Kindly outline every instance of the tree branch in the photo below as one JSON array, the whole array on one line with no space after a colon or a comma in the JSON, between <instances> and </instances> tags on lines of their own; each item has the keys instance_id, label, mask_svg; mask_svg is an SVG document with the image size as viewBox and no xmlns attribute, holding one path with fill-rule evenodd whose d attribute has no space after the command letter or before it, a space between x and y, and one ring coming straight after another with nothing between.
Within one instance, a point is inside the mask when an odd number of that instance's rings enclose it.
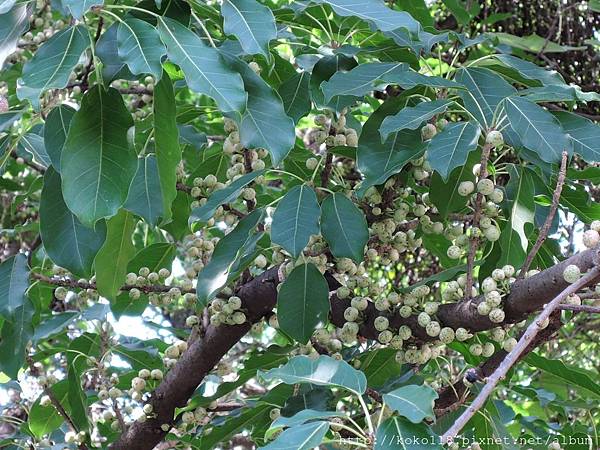
<instances>
[{"instance_id":1,"label":"tree branch","mask_svg":"<svg viewBox=\"0 0 600 450\"><path fill-rule=\"evenodd\" d=\"M553 195L551 207L534 245L528 255L519 273L518 279L524 278L533 260L547 237L557 210L562 190L565 180L568 157L568 152L563 150L561 164L558 175L557 182Z\"/></svg>"},{"instance_id":2,"label":"tree branch","mask_svg":"<svg viewBox=\"0 0 600 450\"><path fill-rule=\"evenodd\" d=\"M519 340L517 344L506 356L491 376L487 378L485 385L475 399L467 409L443 435L441 439L442 443L451 443L456 436L479 409L483 407L489 397L492 393L499 382L504 379L507 373L519 359L520 357L533 342L545 321L549 320L550 316L568 296L575 293L580 289L598 280L600 276L600 268L595 265L592 269L576 282L570 285L556 296L552 301L547 304L535 320L533 320Z\"/></svg>"}]
</instances>

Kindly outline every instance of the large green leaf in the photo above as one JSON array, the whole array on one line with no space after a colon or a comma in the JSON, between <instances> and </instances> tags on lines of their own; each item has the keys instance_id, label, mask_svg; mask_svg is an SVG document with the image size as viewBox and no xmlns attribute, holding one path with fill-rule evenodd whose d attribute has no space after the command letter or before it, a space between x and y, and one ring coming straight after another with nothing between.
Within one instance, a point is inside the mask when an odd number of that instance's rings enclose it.
<instances>
[{"instance_id":1,"label":"large green leaf","mask_svg":"<svg viewBox=\"0 0 600 450\"><path fill-rule=\"evenodd\" d=\"M376 0L312 0L316 3L328 4L339 15L345 17L356 17L366 21L372 24L381 31L391 31L400 28L405 28L411 33L418 33L421 27L419 22L414 19L409 13L388 8L384 3Z\"/></svg>"},{"instance_id":2,"label":"large green leaf","mask_svg":"<svg viewBox=\"0 0 600 450\"><path fill-rule=\"evenodd\" d=\"M199 273L196 290L197 291L198 301L201 305L206 305L227 282L231 274L234 265L240 258L244 254L246 245L252 243L256 228L262 217L263 211L259 209L254 211L239 222L235 228L228 234L220 240L216 246L210 261Z\"/></svg>"},{"instance_id":3,"label":"large green leaf","mask_svg":"<svg viewBox=\"0 0 600 450\"><path fill-rule=\"evenodd\" d=\"M544 86L559 85L564 85L565 83L561 76L556 71L543 68L533 63L508 54L495 54L494 58L506 66L512 69L520 76L530 80L535 80L541 82Z\"/></svg>"},{"instance_id":4,"label":"large green leaf","mask_svg":"<svg viewBox=\"0 0 600 450\"><path fill-rule=\"evenodd\" d=\"M30 410L28 420L28 425L29 429L35 436L39 438L59 428L64 420L54 405L42 406L41 399L44 395L43 393L33 404ZM64 379L49 387L60 405L68 412L70 409L67 399L68 393L68 380Z\"/></svg>"},{"instance_id":5,"label":"large green leaf","mask_svg":"<svg viewBox=\"0 0 600 450\"><path fill-rule=\"evenodd\" d=\"M458 122L448 124L442 131L434 136L429 144L427 152L427 158L433 170L440 174L443 180L447 181L452 170L459 166L464 165L468 158L469 153L476 149L480 134L480 130L478 126L471 122Z\"/></svg>"},{"instance_id":6,"label":"large green leaf","mask_svg":"<svg viewBox=\"0 0 600 450\"><path fill-rule=\"evenodd\" d=\"M225 33L235 35L245 53L250 55L261 54L270 61L269 42L277 37L277 31L274 17L271 9L259 3L255 0L224 0L220 10L224 20L223 27Z\"/></svg>"},{"instance_id":7,"label":"large green leaf","mask_svg":"<svg viewBox=\"0 0 600 450\"><path fill-rule=\"evenodd\" d=\"M206 203L200 207L194 209L190 217L190 222L198 221L205 222L212 218L217 208L222 205L234 201L240 194L242 189L257 177L262 175L263 171L255 171L244 175L233 181L226 187L213 192Z\"/></svg>"},{"instance_id":8,"label":"large green leaf","mask_svg":"<svg viewBox=\"0 0 600 450\"><path fill-rule=\"evenodd\" d=\"M343 54L339 53L337 54L325 56L316 62L312 71L309 84L310 88L310 94L313 102L319 107L328 107L340 113L346 107L354 103L356 97L350 96L338 96L329 103L325 102L324 95L321 89L321 84L340 71L347 71L352 69L357 66L356 60Z\"/></svg>"},{"instance_id":9,"label":"large green leaf","mask_svg":"<svg viewBox=\"0 0 600 450\"><path fill-rule=\"evenodd\" d=\"M261 447L262 450L287 450L291 449L298 450L309 450L318 447L322 441L329 428L328 422L320 421L293 426L285 430L272 442L265 446Z\"/></svg>"},{"instance_id":10,"label":"large green leaf","mask_svg":"<svg viewBox=\"0 0 600 450\"><path fill-rule=\"evenodd\" d=\"M154 92L154 136L156 157L163 205L163 218L165 222L171 219L171 207L177 195L177 167L181 160L182 154L179 142L179 132L177 127L175 98L173 85L166 72L160 81L156 84Z\"/></svg>"},{"instance_id":11,"label":"large green leaf","mask_svg":"<svg viewBox=\"0 0 600 450\"><path fill-rule=\"evenodd\" d=\"M119 58L126 63L129 69L132 73L137 75L144 74L152 74L157 80L161 78L162 72L161 58L166 54L166 49L160 38L157 29L146 21L130 17L125 20L120 22L117 34L117 45Z\"/></svg>"},{"instance_id":12,"label":"large green leaf","mask_svg":"<svg viewBox=\"0 0 600 450\"><path fill-rule=\"evenodd\" d=\"M18 378L18 373L25 361L26 349L33 335L33 317L35 310L34 306L28 298L22 296L20 305L13 310L13 314L5 320L0 333L0 372L3 372L15 380ZM0 282L2 279L2 274L0 274Z\"/></svg>"},{"instance_id":13,"label":"large green leaf","mask_svg":"<svg viewBox=\"0 0 600 450\"><path fill-rule=\"evenodd\" d=\"M148 224L157 225L159 218L164 217L163 203L157 159L154 155L149 155L144 158L139 158L137 171L130 188L127 200L123 207L128 210L142 217Z\"/></svg>"},{"instance_id":14,"label":"large green leaf","mask_svg":"<svg viewBox=\"0 0 600 450\"><path fill-rule=\"evenodd\" d=\"M116 79L127 79L125 80L135 79L135 77L129 70L126 63L119 57L119 51L117 37L119 27L119 23L115 22L103 33L97 42L95 50L97 57L102 61L102 76L105 82L109 83Z\"/></svg>"},{"instance_id":15,"label":"large green leaf","mask_svg":"<svg viewBox=\"0 0 600 450\"><path fill-rule=\"evenodd\" d=\"M364 394L367 386L367 381L365 375L360 371L353 368L346 362L342 360L338 360L326 355L322 355L315 359L304 356L297 356L291 359L284 365L278 368L272 369L266 372L260 372L260 376L267 381L279 380L287 384L298 384L307 383L320 386L327 386L344 388L358 395Z\"/></svg>"},{"instance_id":16,"label":"large green leaf","mask_svg":"<svg viewBox=\"0 0 600 450\"><path fill-rule=\"evenodd\" d=\"M272 242L280 245L295 258L297 258L309 242L310 236L319 234L319 226L320 208L314 190L305 184L293 187L280 201L274 213L271 228L271 238Z\"/></svg>"},{"instance_id":17,"label":"large green leaf","mask_svg":"<svg viewBox=\"0 0 600 450\"><path fill-rule=\"evenodd\" d=\"M461 98L466 109L472 114L482 127L486 129L490 127L500 118L496 112L498 105L506 98L516 93L516 89L507 82L500 76L488 69L482 68L461 68L456 73L454 79L458 82L464 85L467 89L458 91L458 94Z\"/></svg>"},{"instance_id":18,"label":"large green leaf","mask_svg":"<svg viewBox=\"0 0 600 450\"><path fill-rule=\"evenodd\" d=\"M418 423L427 418L436 418L433 409L435 400L438 396L437 392L429 386L407 385L394 390L388 393L383 395L383 399L386 405L414 423Z\"/></svg>"},{"instance_id":19,"label":"large green leaf","mask_svg":"<svg viewBox=\"0 0 600 450\"><path fill-rule=\"evenodd\" d=\"M186 78L189 88L199 93L213 97L222 112L243 112L246 106L247 96L244 90L244 84L239 74L229 68L224 64L218 51L205 45L199 36L175 20L163 17L158 20L158 28L162 41L166 44L168 57L172 62L180 66Z\"/></svg>"},{"instance_id":20,"label":"large green leaf","mask_svg":"<svg viewBox=\"0 0 600 450\"><path fill-rule=\"evenodd\" d=\"M285 280L278 293L277 308L277 315L280 329L302 344L307 343L318 325L326 323L329 310L329 291L327 281L315 265L309 263L297 266Z\"/></svg>"},{"instance_id":21,"label":"large green leaf","mask_svg":"<svg viewBox=\"0 0 600 450\"><path fill-rule=\"evenodd\" d=\"M68 9L73 16L78 19L81 19L86 12L93 6L98 6L103 5L104 1L102 0L62 0L63 5Z\"/></svg>"},{"instance_id":22,"label":"large green leaf","mask_svg":"<svg viewBox=\"0 0 600 450\"><path fill-rule=\"evenodd\" d=\"M328 80L324 82L320 85L327 103L335 96L342 95L347 95L357 97L361 97L373 90L382 90L388 83L393 81L400 74L409 70L409 66L405 63L392 63L375 62L361 64L347 72L337 72Z\"/></svg>"},{"instance_id":23,"label":"large green leaf","mask_svg":"<svg viewBox=\"0 0 600 450\"><path fill-rule=\"evenodd\" d=\"M410 422L404 418L395 416L384 421L378 429L376 433L374 450L442 450L443 448L439 443L440 441L439 436L435 435L427 425L423 424L415 424Z\"/></svg>"},{"instance_id":24,"label":"large green leaf","mask_svg":"<svg viewBox=\"0 0 600 450\"><path fill-rule=\"evenodd\" d=\"M363 194L369 187L383 183L390 177L400 172L405 165L412 159L421 156L425 149L425 145L422 140L420 131L406 129L391 133L382 143L379 130L385 118L402 110L406 104L406 100L402 98L392 98L384 103L372 114L364 125L360 137L357 152L357 164L358 168L365 178L362 183L359 191L359 195Z\"/></svg>"},{"instance_id":25,"label":"large green leaf","mask_svg":"<svg viewBox=\"0 0 600 450\"><path fill-rule=\"evenodd\" d=\"M135 254L135 248L132 241L132 235L137 222L132 214L125 210L121 210L117 215L107 221L107 235L105 243L99 251L95 259L96 278L96 282L98 293L109 300L114 300L125 281L128 263Z\"/></svg>"},{"instance_id":26,"label":"large green leaf","mask_svg":"<svg viewBox=\"0 0 600 450\"><path fill-rule=\"evenodd\" d=\"M228 65L234 69L241 75L248 98L245 110L240 120L235 117L239 124L239 132L242 145L247 148L264 148L269 151L273 165L277 167L293 147L295 140L295 129L293 120L287 116L282 102L277 92L249 67L243 60L226 55L225 59Z\"/></svg>"},{"instance_id":27,"label":"large green leaf","mask_svg":"<svg viewBox=\"0 0 600 450\"><path fill-rule=\"evenodd\" d=\"M551 163L561 161L562 151L572 148L558 120L550 113L536 104L524 98L516 97L510 97L505 100L505 109L512 129L519 137L526 148L535 152L543 161Z\"/></svg>"},{"instance_id":28,"label":"large green leaf","mask_svg":"<svg viewBox=\"0 0 600 450\"><path fill-rule=\"evenodd\" d=\"M311 101L309 93L310 77L310 72L302 71L284 81L278 88L278 93L282 99L285 110L287 116L291 117L296 123L311 110Z\"/></svg>"},{"instance_id":29,"label":"large green leaf","mask_svg":"<svg viewBox=\"0 0 600 450\"><path fill-rule=\"evenodd\" d=\"M588 163L600 162L600 127L593 122L583 117L573 113L565 112L555 112L554 114L558 119L563 129L568 135L572 143L574 152L580 155Z\"/></svg>"},{"instance_id":30,"label":"large green leaf","mask_svg":"<svg viewBox=\"0 0 600 450\"><path fill-rule=\"evenodd\" d=\"M40 221L40 234L46 252L52 261L57 265L67 269L78 277L88 278L92 275L93 260L106 239L106 226L103 221L97 224L94 229L83 226L79 220L71 213L64 202L61 189L61 177L51 166L44 175L44 184L41 196L39 209Z\"/></svg>"},{"instance_id":31,"label":"large green leaf","mask_svg":"<svg viewBox=\"0 0 600 450\"><path fill-rule=\"evenodd\" d=\"M127 110L118 91L111 88L107 91L97 85L86 93L82 101L81 109L74 114L61 157L61 170L64 200L68 207L85 226L93 226L99 219L114 216L127 199L129 187L137 169L137 158L134 151L129 147L128 136L129 128L133 125L131 115Z\"/></svg>"},{"instance_id":32,"label":"large green leaf","mask_svg":"<svg viewBox=\"0 0 600 450\"><path fill-rule=\"evenodd\" d=\"M338 193L334 193L326 198L322 203L321 212L321 227L323 236L329 245L332 253L336 258L348 257L358 262L363 261L365 246L369 238L369 231L367 222L364 215L355 205L352 201L342 194Z\"/></svg>"},{"instance_id":33,"label":"large green leaf","mask_svg":"<svg viewBox=\"0 0 600 450\"><path fill-rule=\"evenodd\" d=\"M53 109L49 114L46 120L44 128L44 142L47 153L55 170L60 172L61 165L60 164L62 151L66 141L71 121L75 113L75 109L67 105L63 104Z\"/></svg>"},{"instance_id":34,"label":"large green leaf","mask_svg":"<svg viewBox=\"0 0 600 450\"><path fill-rule=\"evenodd\" d=\"M45 91L51 89L61 89L65 87L73 70L78 63L82 54L90 44L89 33L84 25L77 25L60 31L54 35L43 45L37 50L32 58L26 62L23 68L22 77L18 79L17 94L20 100L28 99L36 109L39 109L39 97Z\"/></svg>"},{"instance_id":35,"label":"large green leaf","mask_svg":"<svg viewBox=\"0 0 600 450\"><path fill-rule=\"evenodd\" d=\"M446 100L433 100L435 101L422 102L413 107L403 107L397 114L388 116L383 121L379 129L383 143L391 133L405 129L415 130L421 126L424 122L439 114L444 113L453 102Z\"/></svg>"},{"instance_id":36,"label":"large green leaf","mask_svg":"<svg viewBox=\"0 0 600 450\"><path fill-rule=\"evenodd\" d=\"M6 260L0 264L0 315L8 321L17 309L23 305L25 298L25 293L29 285L28 279L29 275L29 269L27 263L27 257L20 253Z\"/></svg>"},{"instance_id":37,"label":"large green leaf","mask_svg":"<svg viewBox=\"0 0 600 450\"><path fill-rule=\"evenodd\" d=\"M16 50L19 38L29 27L29 17L27 5L23 4L12 8L10 11L0 14L0 69L2 68L7 57L13 53Z\"/></svg>"},{"instance_id":38,"label":"large green leaf","mask_svg":"<svg viewBox=\"0 0 600 450\"><path fill-rule=\"evenodd\" d=\"M380 388L393 379L398 379L403 371L402 365L396 361L397 350L388 347L365 352L360 355L360 369L366 376L369 387Z\"/></svg>"}]
</instances>

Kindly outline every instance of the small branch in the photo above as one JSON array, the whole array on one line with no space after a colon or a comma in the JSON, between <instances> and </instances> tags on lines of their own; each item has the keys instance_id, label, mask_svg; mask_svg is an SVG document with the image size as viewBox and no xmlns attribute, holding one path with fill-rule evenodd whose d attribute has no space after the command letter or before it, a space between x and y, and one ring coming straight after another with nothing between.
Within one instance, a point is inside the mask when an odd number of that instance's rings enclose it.
<instances>
[{"instance_id":1,"label":"small branch","mask_svg":"<svg viewBox=\"0 0 600 450\"><path fill-rule=\"evenodd\" d=\"M600 121L600 115L597 115L589 114L577 111L578 110L569 111L556 105L548 103L549 104L544 104L545 107L550 110L559 111L571 112L572 113L583 117L593 121Z\"/></svg>"},{"instance_id":2,"label":"small branch","mask_svg":"<svg viewBox=\"0 0 600 450\"><path fill-rule=\"evenodd\" d=\"M533 260L546 239L549 232L558 207L562 190L565 180L568 157L568 152L563 150L561 164L558 175L557 182L553 195L552 202L550 210L542 227L535 243L528 255L519 273L518 279L524 278L531 265Z\"/></svg>"},{"instance_id":3,"label":"small branch","mask_svg":"<svg viewBox=\"0 0 600 450\"><path fill-rule=\"evenodd\" d=\"M600 307L596 307L589 305L560 305L558 309L563 310L578 312L583 312L595 314L600 314Z\"/></svg>"},{"instance_id":4,"label":"small branch","mask_svg":"<svg viewBox=\"0 0 600 450\"><path fill-rule=\"evenodd\" d=\"M475 236L472 236L469 245L469 252L467 258L467 278L465 290L465 298L472 298L472 289L474 281L473 274L475 258L479 242L479 237ZM480 164L480 180L486 178L488 174L487 169L487 165L492 145L488 144L485 144L482 150L482 154ZM472 224L473 227L478 227L481 216L484 196L480 193L477 193Z\"/></svg>"},{"instance_id":5,"label":"small branch","mask_svg":"<svg viewBox=\"0 0 600 450\"><path fill-rule=\"evenodd\" d=\"M321 176L321 186L323 187L327 187L332 170L333 156L333 154L327 151L325 165L322 171Z\"/></svg>"},{"instance_id":6,"label":"small branch","mask_svg":"<svg viewBox=\"0 0 600 450\"><path fill-rule=\"evenodd\" d=\"M533 342L539 331L542 330L542 325L569 295L575 293L580 289L590 284L599 278L600 274L600 268L595 266L575 283L571 284L554 298L531 323L514 348L506 357L494 372L487 380L485 385L472 403L465 411L445 433L442 437L442 443L452 443L453 440L467 423L484 405L500 381L504 379L507 373L518 360L521 355Z\"/></svg>"},{"instance_id":7,"label":"small branch","mask_svg":"<svg viewBox=\"0 0 600 450\"><path fill-rule=\"evenodd\" d=\"M73 432L78 433L79 431L78 427L75 424L71 418L58 400L50 388L49 387L44 390L44 394L48 396L52 404L58 412L63 418L67 423ZM89 448L83 443L79 445L79 450L86 450Z\"/></svg>"},{"instance_id":8,"label":"small branch","mask_svg":"<svg viewBox=\"0 0 600 450\"><path fill-rule=\"evenodd\" d=\"M33 161L28 161L24 158L22 158L24 162L25 165L40 173L40 174L44 174L46 170L44 167L36 163L32 160ZM11 153L11 156L16 159L20 157L19 156L14 149Z\"/></svg>"},{"instance_id":9,"label":"small branch","mask_svg":"<svg viewBox=\"0 0 600 450\"><path fill-rule=\"evenodd\" d=\"M97 288L95 283L81 282L68 278L52 278L38 273L32 272L31 277L48 284L76 289L89 289L96 290ZM124 285L120 287L120 291L130 291L133 289L137 289L143 293L165 293L176 286L180 290L182 294L190 293L195 294L196 292L195 288L189 289L183 289L177 286L153 285L145 285L141 286L133 285Z\"/></svg>"}]
</instances>

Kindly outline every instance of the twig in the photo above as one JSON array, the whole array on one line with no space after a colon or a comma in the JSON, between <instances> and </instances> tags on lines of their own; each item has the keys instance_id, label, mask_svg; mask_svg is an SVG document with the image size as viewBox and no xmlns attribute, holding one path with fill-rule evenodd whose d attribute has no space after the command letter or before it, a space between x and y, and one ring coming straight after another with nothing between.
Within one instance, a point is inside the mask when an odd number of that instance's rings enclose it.
<instances>
[{"instance_id":1,"label":"twig","mask_svg":"<svg viewBox=\"0 0 600 450\"><path fill-rule=\"evenodd\" d=\"M44 394L48 396L52 404L58 412L68 424L70 428L71 428L73 432L78 433L79 431L78 427L75 424L71 418L58 400L50 388L49 387L44 390ZM79 450L86 450L89 448L83 443L79 445Z\"/></svg>"},{"instance_id":2,"label":"twig","mask_svg":"<svg viewBox=\"0 0 600 450\"><path fill-rule=\"evenodd\" d=\"M68 278L52 278L38 273L32 272L31 277L38 280L52 285L72 288L77 289L88 289L97 290L96 283L82 282ZM133 289L137 289L144 293L164 293L169 292L170 289L176 287L180 290L182 294L190 293L195 294L196 292L194 288L190 289L183 289L177 286L153 285L144 285L140 286L134 285L124 285L119 288L122 291L130 291Z\"/></svg>"},{"instance_id":3,"label":"twig","mask_svg":"<svg viewBox=\"0 0 600 450\"><path fill-rule=\"evenodd\" d=\"M560 305L558 309L563 310L565 310L577 312L583 312L595 314L600 314L600 307L597 307L589 305Z\"/></svg>"},{"instance_id":4,"label":"twig","mask_svg":"<svg viewBox=\"0 0 600 450\"><path fill-rule=\"evenodd\" d=\"M556 296L553 300L549 302L539 315L533 320L519 340L517 344L508 354L499 366L487 380L485 385L472 403L446 432L442 437L442 443L452 443L453 440L467 423L485 403L499 382L504 379L507 373L533 341L540 330L542 330L542 325L569 295L597 280L600 275L600 267L594 266L591 270L576 282L570 285Z\"/></svg>"},{"instance_id":5,"label":"twig","mask_svg":"<svg viewBox=\"0 0 600 450\"><path fill-rule=\"evenodd\" d=\"M565 179L568 157L568 152L563 150L561 164L558 175L557 182L553 195L552 202L550 210L542 227L535 243L528 255L519 273L518 279L524 278L531 265L534 258L546 239L550 230L555 215L557 210L561 194Z\"/></svg>"},{"instance_id":6,"label":"twig","mask_svg":"<svg viewBox=\"0 0 600 450\"><path fill-rule=\"evenodd\" d=\"M24 164L42 174L44 174L46 169L42 166L36 163L32 160L33 161L28 161L24 158L22 158ZM20 157L19 156L14 149L11 153L11 156L16 159Z\"/></svg>"},{"instance_id":7,"label":"twig","mask_svg":"<svg viewBox=\"0 0 600 450\"><path fill-rule=\"evenodd\" d=\"M333 154L329 152L327 152L326 158L325 165L321 174L321 186L323 187L327 187L332 170Z\"/></svg>"},{"instance_id":8,"label":"twig","mask_svg":"<svg viewBox=\"0 0 600 450\"><path fill-rule=\"evenodd\" d=\"M467 258L467 278L465 290L465 298L469 298L472 297L473 277L473 273L475 258L479 242L479 236L472 236L470 240L469 251ZM487 169L487 165L492 145L490 144L485 144L482 150L482 154L480 162L480 180L486 178L488 174ZM472 224L473 228L478 227L480 219L484 196L479 192L476 197L475 205Z\"/></svg>"}]
</instances>

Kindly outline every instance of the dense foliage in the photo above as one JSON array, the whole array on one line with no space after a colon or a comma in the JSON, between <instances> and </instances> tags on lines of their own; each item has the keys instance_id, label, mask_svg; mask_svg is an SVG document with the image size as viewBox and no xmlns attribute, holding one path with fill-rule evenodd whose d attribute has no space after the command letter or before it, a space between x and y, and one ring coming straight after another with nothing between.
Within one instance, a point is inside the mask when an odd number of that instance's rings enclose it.
<instances>
[{"instance_id":1,"label":"dense foliage","mask_svg":"<svg viewBox=\"0 0 600 450\"><path fill-rule=\"evenodd\" d=\"M0 11L0 448L150 449L154 448L377 449L498 448L583 449L600 447L598 327L600 207L593 199L600 179L600 128L581 111L600 99L600 95L567 82L561 73L534 64L534 56L571 50L548 38L527 38L485 30L506 27L507 13L484 14L478 2L412 0L386 5L378 0L314 0L287 2L172 0L3 0ZM583 14L599 7L592 1L569 6ZM446 31L435 28L441 21L462 25Z\"/></svg>"}]
</instances>

